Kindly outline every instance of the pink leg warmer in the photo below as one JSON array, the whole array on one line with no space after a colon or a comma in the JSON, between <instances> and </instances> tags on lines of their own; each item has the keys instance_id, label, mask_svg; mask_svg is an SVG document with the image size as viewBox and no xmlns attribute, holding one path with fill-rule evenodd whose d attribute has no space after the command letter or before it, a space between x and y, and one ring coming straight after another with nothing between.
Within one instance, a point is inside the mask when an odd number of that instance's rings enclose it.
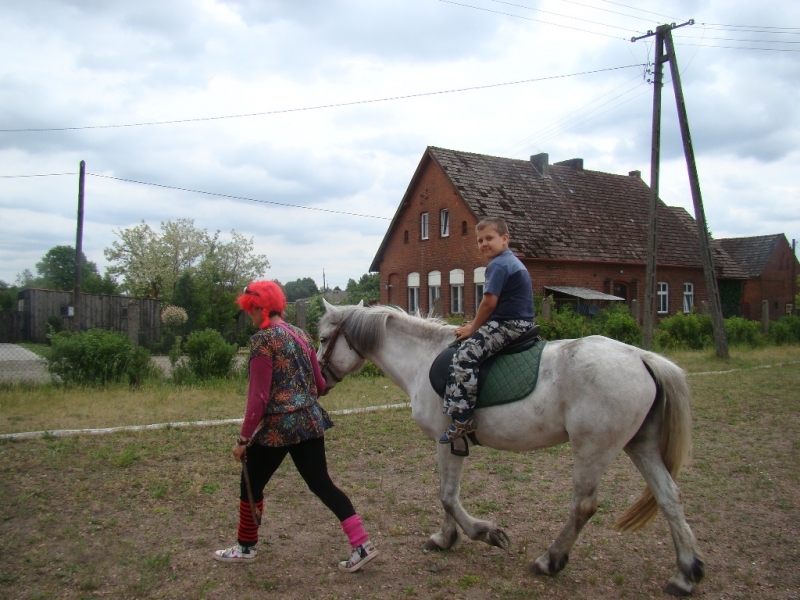
<instances>
[{"instance_id":1,"label":"pink leg warmer","mask_svg":"<svg viewBox=\"0 0 800 600\"><path fill-rule=\"evenodd\" d=\"M365 531L360 515L356 514L341 522L342 529L347 536L352 548L355 548L368 541L370 536Z\"/></svg>"}]
</instances>

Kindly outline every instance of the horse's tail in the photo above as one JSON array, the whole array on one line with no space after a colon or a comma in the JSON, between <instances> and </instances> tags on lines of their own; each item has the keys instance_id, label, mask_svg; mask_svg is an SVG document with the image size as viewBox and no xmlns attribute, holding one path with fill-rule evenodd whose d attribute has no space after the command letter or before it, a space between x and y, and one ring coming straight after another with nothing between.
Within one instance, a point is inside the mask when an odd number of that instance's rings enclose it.
<instances>
[{"instance_id":1,"label":"horse's tail","mask_svg":"<svg viewBox=\"0 0 800 600\"><path fill-rule=\"evenodd\" d=\"M677 479L683 465L691 453L692 441L691 394L685 371L667 359L655 354L647 352L642 359L653 377L657 387L657 396L652 410L662 410L662 425L660 435L660 451L663 461L673 480ZM655 517L658 511L658 505L650 487L646 486L641 496L619 519L614 528L620 531L639 530Z\"/></svg>"}]
</instances>

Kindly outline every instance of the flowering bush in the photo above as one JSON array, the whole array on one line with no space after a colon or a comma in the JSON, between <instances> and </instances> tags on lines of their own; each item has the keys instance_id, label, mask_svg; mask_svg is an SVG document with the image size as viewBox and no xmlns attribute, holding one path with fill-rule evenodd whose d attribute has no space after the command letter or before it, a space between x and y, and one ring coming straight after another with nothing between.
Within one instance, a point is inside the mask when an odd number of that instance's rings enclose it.
<instances>
[{"instance_id":1,"label":"flowering bush","mask_svg":"<svg viewBox=\"0 0 800 600\"><path fill-rule=\"evenodd\" d=\"M177 327L186 323L188 319L187 311L182 307L170 305L164 308L161 313L161 320L164 325L170 327Z\"/></svg>"}]
</instances>

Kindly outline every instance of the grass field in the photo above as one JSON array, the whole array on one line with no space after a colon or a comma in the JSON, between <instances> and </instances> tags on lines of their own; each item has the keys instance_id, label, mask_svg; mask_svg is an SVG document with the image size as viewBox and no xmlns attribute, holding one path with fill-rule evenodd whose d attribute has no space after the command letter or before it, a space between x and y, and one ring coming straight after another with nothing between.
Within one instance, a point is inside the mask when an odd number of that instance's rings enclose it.
<instances>
[{"instance_id":1,"label":"grass field","mask_svg":"<svg viewBox=\"0 0 800 600\"><path fill-rule=\"evenodd\" d=\"M502 524L513 542L510 554L467 539L449 552L424 554L420 547L441 522L434 443L422 437L405 409L336 417L337 426L325 437L331 474L362 515L381 554L362 574L339 574L335 563L347 555L347 544L333 516L309 493L289 461L282 466L267 489L260 558L252 565L223 565L210 559L212 550L230 545L235 538L239 471L228 455L237 426L169 429L98 436L52 437L0 444L0 598L419 598L655 598L675 567L673 546L663 517L641 533L618 535L610 526L640 493L643 480L624 456L607 471L600 492L600 508L577 542L566 569L554 579L529 575L524 567L547 547L567 517L572 461L568 444L533 454L513 454L478 448L467 461L461 497L467 511ZM695 593L700 598L799 598L800 590L800 347L734 350L730 361L720 361L710 353L675 353L669 356L690 372L694 398L694 457L680 478L686 512L706 560L707 575ZM0 391L0 431L11 432L239 417L244 406L244 383L233 381L183 389L160 385L133 391L122 388L96 391L17 387ZM323 400L329 409L401 402L407 398L386 379L349 379Z\"/></svg>"}]
</instances>

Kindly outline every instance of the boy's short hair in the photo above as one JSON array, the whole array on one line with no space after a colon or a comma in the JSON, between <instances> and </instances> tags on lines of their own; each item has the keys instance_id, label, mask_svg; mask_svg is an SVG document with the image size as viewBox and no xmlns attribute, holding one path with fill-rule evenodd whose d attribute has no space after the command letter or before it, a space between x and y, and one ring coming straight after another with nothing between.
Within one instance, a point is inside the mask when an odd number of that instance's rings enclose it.
<instances>
[{"instance_id":1,"label":"boy's short hair","mask_svg":"<svg viewBox=\"0 0 800 600\"><path fill-rule=\"evenodd\" d=\"M476 225L475 230L479 231L485 228L494 228L501 236L509 234L508 226L502 218L484 218Z\"/></svg>"}]
</instances>

